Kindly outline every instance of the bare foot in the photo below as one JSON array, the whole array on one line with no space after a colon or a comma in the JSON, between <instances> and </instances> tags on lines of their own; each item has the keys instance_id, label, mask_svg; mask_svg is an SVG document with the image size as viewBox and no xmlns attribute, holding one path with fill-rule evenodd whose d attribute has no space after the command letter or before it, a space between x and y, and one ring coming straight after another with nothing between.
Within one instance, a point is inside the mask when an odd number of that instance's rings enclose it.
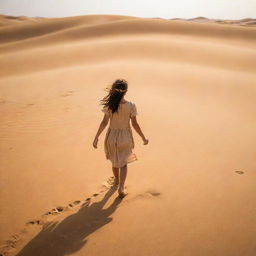
<instances>
[{"instance_id":1,"label":"bare foot","mask_svg":"<svg viewBox=\"0 0 256 256\"><path fill-rule=\"evenodd\" d=\"M118 197L122 199L129 193L123 192L118 194L120 195Z\"/></svg>"},{"instance_id":2,"label":"bare foot","mask_svg":"<svg viewBox=\"0 0 256 256\"><path fill-rule=\"evenodd\" d=\"M119 198L121 198L121 199L125 197L128 193L126 191L123 187L124 186L120 186L118 190Z\"/></svg>"}]
</instances>

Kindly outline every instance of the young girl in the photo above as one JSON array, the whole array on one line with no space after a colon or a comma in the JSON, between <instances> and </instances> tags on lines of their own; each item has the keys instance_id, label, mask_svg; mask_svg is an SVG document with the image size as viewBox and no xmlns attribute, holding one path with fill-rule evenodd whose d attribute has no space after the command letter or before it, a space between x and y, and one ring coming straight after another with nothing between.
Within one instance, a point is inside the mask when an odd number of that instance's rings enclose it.
<instances>
[{"instance_id":1,"label":"young girl","mask_svg":"<svg viewBox=\"0 0 256 256\"><path fill-rule=\"evenodd\" d=\"M124 190L124 185L127 174L127 164L137 160L137 155L131 151L135 147L132 131L130 124L130 118L133 127L135 130L141 137L145 145L148 144L148 139L145 138L136 119L137 111L136 105L132 102L125 99L124 98L128 88L128 84L126 80L122 79L118 79L112 84L111 89L105 88L110 92L101 101L104 106L101 110L105 114L93 142L93 147L97 149L98 138L107 125L110 118L110 124L106 133L104 144L104 148L106 159L109 159L112 163L112 168L115 179L114 185L119 186L118 191L119 197L122 198L127 195L127 191ZM119 173L119 167L120 169L120 176Z\"/></svg>"}]
</instances>

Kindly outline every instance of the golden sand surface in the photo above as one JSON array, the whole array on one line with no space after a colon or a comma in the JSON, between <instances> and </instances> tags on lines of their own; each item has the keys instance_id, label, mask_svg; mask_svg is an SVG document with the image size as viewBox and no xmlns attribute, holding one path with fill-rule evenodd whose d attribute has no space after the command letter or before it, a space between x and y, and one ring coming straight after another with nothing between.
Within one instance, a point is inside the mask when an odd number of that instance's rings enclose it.
<instances>
[{"instance_id":1,"label":"golden sand surface","mask_svg":"<svg viewBox=\"0 0 256 256\"><path fill-rule=\"evenodd\" d=\"M0 20L0 149L1 222L0 241L2 255L37 256L67 255L116 256L173 256L256 256L256 143L256 29L252 20L236 22L203 21L200 17L191 21L150 18L116 15L90 15L60 18L44 18L12 17L1 15ZM105 129L100 137L97 149L93 148L92 143L103 116L99 102L105 95L104 88L119 77L128 80L126 99L135 102L138 110L137 120L150 144L145 145L134 129L135 150L138 160L128 165L126 185L128 195L120 201L117 197L117 193L111 185L111 163L105 159L103 148Z\"/></svg>"}]
</instances>

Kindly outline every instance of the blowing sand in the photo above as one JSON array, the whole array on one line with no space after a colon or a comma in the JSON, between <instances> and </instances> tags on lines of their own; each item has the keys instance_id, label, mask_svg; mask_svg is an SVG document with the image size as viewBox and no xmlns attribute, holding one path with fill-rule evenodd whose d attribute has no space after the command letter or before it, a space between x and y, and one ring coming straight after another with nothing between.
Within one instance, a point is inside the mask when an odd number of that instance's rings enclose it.
<instances>
[{"instance_id":1,"label":"blowing sand","mask_svg":"<svg viewBox=\"0 0 256 256\"><path fill-rule=\"evenodd\" d=\"M256 29L252 20L247 27L245 23L221 24L217 22L201 22L200 18L192 21L140 18L129 16L101 15L58 18L33 18L0 16L0 107L1 123L0 130L1 186L0 239L2 255L39 256L89 255L94 256L110 255L117 256L139 255L146 256L256 256L256 143ZM150 144L145 146L134 130L135 150L138 160L128 165L126 188L129 193L123 200L117 199L117 191L110 187L112 172L110 162L105 159L103 145L106 128L101 135L97 149L93 149L92 142L103 116L99 102L105 95L104 88L118 78L125 78L129 84L126 100L135 101L138 111L137 119Z\"/></svg>"}]
</instances>

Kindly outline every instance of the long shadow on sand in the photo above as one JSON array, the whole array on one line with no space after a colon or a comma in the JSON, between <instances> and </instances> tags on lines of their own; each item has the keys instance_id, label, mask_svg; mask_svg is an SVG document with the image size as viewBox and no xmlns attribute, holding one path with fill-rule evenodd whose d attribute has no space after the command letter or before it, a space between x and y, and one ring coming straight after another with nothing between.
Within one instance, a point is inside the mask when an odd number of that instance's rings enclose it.
<instances>
[{"instance_id":1,"label":"long shadow on sand","mask_svg":"<svg viewBox=\"0 0 256 256\"><path fill-rule=\"evenodd\" d=\"M121 201L121 199L117 197L109 207L103 210L104 205L116 190L116 187L111 187L106 193L101 201L92 203L91 205L85 203L75 214L69 216L60 222L52 222L41 230L17 255L18 256L62 256L74 253L83 247L87 242L86 238L95 231L99 229L103 226L111 222L112 218L108 217L114 212Z\"/></svg>"}]
</instances>

